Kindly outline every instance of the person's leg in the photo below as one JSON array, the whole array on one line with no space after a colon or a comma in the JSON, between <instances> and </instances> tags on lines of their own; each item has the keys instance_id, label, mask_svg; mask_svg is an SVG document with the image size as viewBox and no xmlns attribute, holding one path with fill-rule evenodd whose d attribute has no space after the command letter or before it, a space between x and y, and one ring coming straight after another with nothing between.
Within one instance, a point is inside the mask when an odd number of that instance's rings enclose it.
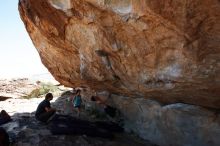
<instances>
[{"instance_id":1,"label":"person's leg","mask_svg":"<svg viewBox=\"0 0 220 146\"><path fill-rule=\"evenodd\" d=\"M80 107L77 107L77 115L79 118L80 114Z\"/></svg>"},{"instance_id":2,"label":"person's leg","mask_svg":"<svg viewBox=\"0 0 220 146\"><path fill-rule=\"evenodd\" d=\"M42 121L43 122L47 122L49 118L55 114L55 111L50 111L45 113L44 113L40 115L39 114L38 120Z\"/></svg>"},{"instance_id":3,"label":"person's leg","mask_svg":"<svg viewBox=\"0 0 220 146\"><path fill-rule=\"evenodd\" d=\"M77 115L79 118L80 114L80 106L75 106L73 107L77 109Z\"/></svg>"}]
</instances>

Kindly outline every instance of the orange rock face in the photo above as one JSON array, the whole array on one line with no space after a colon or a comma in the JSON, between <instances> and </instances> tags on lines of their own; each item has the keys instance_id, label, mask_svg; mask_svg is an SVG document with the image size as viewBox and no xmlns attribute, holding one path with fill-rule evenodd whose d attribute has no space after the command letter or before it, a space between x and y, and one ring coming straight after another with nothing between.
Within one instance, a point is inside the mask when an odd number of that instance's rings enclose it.
<instances>
[{"instance_id":1,"label":"orange rock face","mask_svg":"<svg viewBox=\"0 0 220 146\"><path fill-rule=\"evenodd\" d=\"M152 98L164 103L171 103L180 102L220 109L220 0L214 0L121 0L34 0L20 0L19 5L19 9L21 17L32 40L39 53L43 63L57 80L64 85L72 87L77 86L88 86L96 90L107 90L113 93L137 97Z\"/></svg>"}]
</instances>

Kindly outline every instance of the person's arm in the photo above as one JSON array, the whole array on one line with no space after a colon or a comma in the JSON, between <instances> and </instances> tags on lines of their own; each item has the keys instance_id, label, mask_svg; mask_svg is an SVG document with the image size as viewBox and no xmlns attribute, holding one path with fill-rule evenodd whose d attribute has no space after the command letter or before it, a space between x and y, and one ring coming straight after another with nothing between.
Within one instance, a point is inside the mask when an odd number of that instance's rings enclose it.
<instances>
[{"instance_id":1,"label":"person's arm","mask_svg":"<svg viewBox=\"0 0 220 146\"><path fill-rule=\"evenodd\" d=\"M45 109L47 112L52 111L56 111L56 109L48 107L45 107Z\"/></svg>"},{"instance_id":2,"label":"person's arm","mask_svg":"<svg viewBox=\"0 0 220 146\"><path fill-rule=\"evenodd\" d=\"M96 96L96 103L106 106L106 102L100 98L101 97Z\"/></svg>"}]
</instances>

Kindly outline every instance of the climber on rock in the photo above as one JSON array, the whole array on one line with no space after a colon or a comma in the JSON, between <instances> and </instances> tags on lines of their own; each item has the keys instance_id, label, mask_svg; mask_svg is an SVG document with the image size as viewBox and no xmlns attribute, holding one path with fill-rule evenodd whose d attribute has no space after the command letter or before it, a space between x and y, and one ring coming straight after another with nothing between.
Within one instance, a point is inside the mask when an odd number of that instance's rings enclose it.
<instances>
[{"instance_id":1,"label":"climber on rock","mask_svg":"<svg viewBox=\"0 0 220 146\"><path fill-rule=\"evenodd\" d=\"M91 99L91 101L94 101L98 104L102 105L104 108L105 113L111 117L113 118L117 115L116 114L117 109L105 103L107 102L105 101L101 98L98 96L92 96Z\"/></svg>"},{"instance_id":2,"label":"climber on rock","mask_svg":"<svg viewBox=\"0 0 220 146\"><path fill-rule=\"evenodd\" d=\"M75 95L72 100L73 106L75 108L77 108L77 116L79 117L80 116L80 112L82 101L81 96L80 92L81 94L81 90L78 89L75 94Z\"/></svg>"}]
</instances>

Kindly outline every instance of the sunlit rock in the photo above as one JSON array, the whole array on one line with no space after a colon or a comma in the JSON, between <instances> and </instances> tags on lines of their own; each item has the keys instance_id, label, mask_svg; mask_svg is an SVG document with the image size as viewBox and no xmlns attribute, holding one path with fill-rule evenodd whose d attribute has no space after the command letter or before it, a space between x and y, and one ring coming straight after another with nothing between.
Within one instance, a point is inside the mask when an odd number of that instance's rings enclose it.
<instances>
[{"instance_id":1,"label":"sunlit rock","mask_svg":"<svg viewBox=\"0 0 220 146\"><path fill-rule=\"evenodd\" d=\"M72 8L71 1L72 0L49 0L50 3L54 8L59 9L65 11Z\"/></svg>"},{"instance_id":2,"label":"sunlit rock","mask_svg":"<svg viewBox=\"0 0 220 146\"><path fill-rule=\"evenodd\" d=\"M216 108L220 108L220 87L219 83L220 79L220 49L219 45L220 25L220 6L219 1L215 0L194 1L186 0L181 1L137 0L87 0L83 1L65 0L40 0L36 1L32 0L24 0L19 2L19 8L21 16L32 39L39 53L43 63L58 81L67 86L88 86L96 90L107 90L111 92L132 96L141 96L147 98L153 98L165 103L170 103L181 102ZM108 53L106 57L100 56L96 53L97 49Z\"/></svg>"}]
</instances>

